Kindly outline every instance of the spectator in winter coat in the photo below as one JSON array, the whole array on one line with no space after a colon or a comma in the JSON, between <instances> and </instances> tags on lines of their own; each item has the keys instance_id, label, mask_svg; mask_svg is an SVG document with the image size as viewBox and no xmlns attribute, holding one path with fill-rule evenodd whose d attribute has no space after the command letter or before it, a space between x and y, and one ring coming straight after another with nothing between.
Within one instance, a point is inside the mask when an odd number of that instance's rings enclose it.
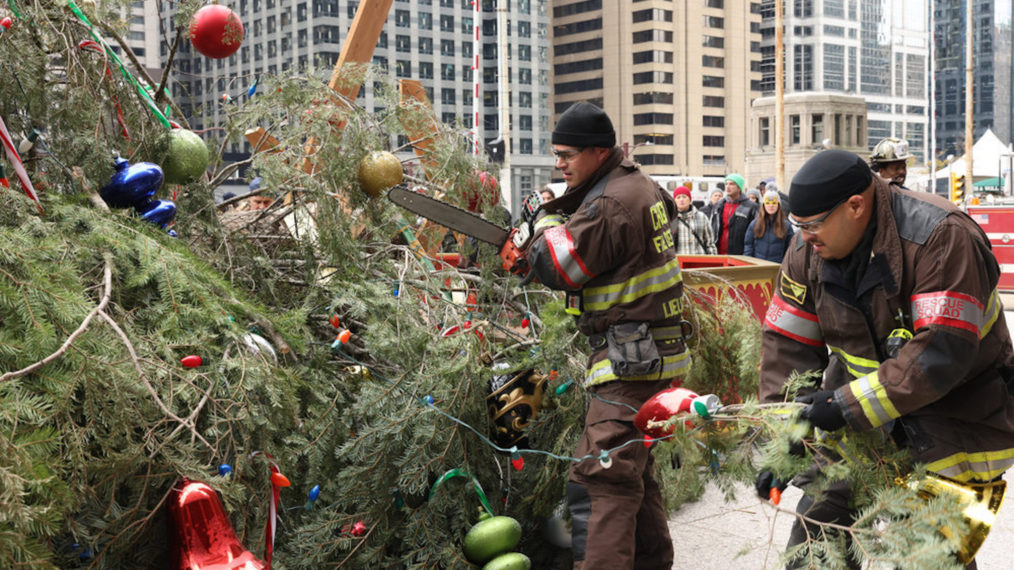
<instances>
[{"instance_id":1,"label":"spectator in winter coat","mask_svg":"<svg viewBox=\"0 0 1014 570\"><path fill-rule=\"evenodd\" d=\"M712 228L715 238L718 253L724 255L742 255L746 232L747 227L754 218L759 207L756 203L749 200L742 191L745 183L744 178L738 174L730 174L725 178L726 190L725 197L713 206L710 216Z\"/></svg>"},{"instance_id":2,"label":"spectator in winter coat","mask_svg":"<svg viewBox=\"0 0 1014 570\"><path fill-rule=\"evenodd\" d=\"M752 188L746 191L747 198L753 202L759 204L761 199L761 192L757 189Z\"/></svg>"},{"instance_id":3,"label":"spectator in winter coat","mask_svg":"<svg viewBox=\"0 0 1014 570\"><path fill-rule=\"evenodd\" d=\"M710 218L711 212L716 204L724 197L724 191L719 189L718 189L711 192L709 196L709 202L704 205L700 210L703 213Z\"/></svg>"},{"instance_id":4,"label":"spectator in winter coat","mask_svg":"<svg viewBox=\"0 0 1014 570\"><path fill-rule=\"evenodd\" d=\"M745 255L780 263L786 252L794 232L780 204L780 199L777 191L767 191L764 196L762 207L758 212L757 217L749 225L746 232L744 247Z\"/></svg>"},{"instance_id":5,"label":"spectator in winter coat","mask_svg":"<svg viewBox=\"0 0 1014 570\"><path fill-rule=\"evenodd\" d=\"M712 233L710 222L707 216L695 208L692 203L691 192L685 185L674 189L673 196L677 206L677 214L671 223L672 231L675 238L677 249L677 254L692 255L715 254L716 250Z\"/></svg>"}]
</instances>

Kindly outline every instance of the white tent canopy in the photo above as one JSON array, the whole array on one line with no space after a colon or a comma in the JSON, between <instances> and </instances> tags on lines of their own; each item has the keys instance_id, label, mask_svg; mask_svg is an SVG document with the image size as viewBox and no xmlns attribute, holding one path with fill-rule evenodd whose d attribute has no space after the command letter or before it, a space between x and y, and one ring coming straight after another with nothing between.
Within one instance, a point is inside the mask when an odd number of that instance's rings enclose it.
<instances>
[{"instance_id":1,"label":"white tent canopy","mask_svg":"<svg viewBox=\"0 0 1014 570\"><path fill-rule=\"evenodd\" d=\"M978 178L1003 177L1010 175L1011 157L1014 151L1002 142L991 129L987 130L973 146L973 164L974 174L973 179ZM965 154L955 160L949 167L945 166L937 170L936 179L947 178L951 172L964 176L967 168Z\"/></svg>"}]
</instances>

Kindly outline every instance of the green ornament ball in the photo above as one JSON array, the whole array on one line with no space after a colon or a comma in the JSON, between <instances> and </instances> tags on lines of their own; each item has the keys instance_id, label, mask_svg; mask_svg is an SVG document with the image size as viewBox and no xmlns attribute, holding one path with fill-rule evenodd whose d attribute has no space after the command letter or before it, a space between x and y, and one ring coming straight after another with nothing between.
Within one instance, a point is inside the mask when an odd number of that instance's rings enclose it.
<instances>
[{"instance_id":1,"label":"green ornament ball","mask_svg":"<svg viewBox=\"0 0 1014 570\"><path fill-rule=\"evenodd\" d=\"M464 539L463 546L463 553L468 560L476 564L483 564L515 548L520 541L522 529L520 523L511 517L501 516L496 516L479 521L469 530Z\"/></svg>"},{"instance_id":2,"label":"green ornament ball","mask_svg":"<svg viewBox=\"0 0 1014 570\"><path fill-rule=\"evenodd\" d=\"M500 555L495 558L482 567L482 570L530 570L531 566L531 560L524 554L516 552L512 552Z\"/></svg>"},{"instance_id":3,"label":"green ornament ball","mask_svg":"<svg viewBox=\"0 0 1014 570\"><path fill-rule=\"evenodd\" d=\"M206 170L210 161L210 154L206 143L196 134L191 131L183 129L172 129L169 134L169 144L162 167L165 175L166 182L173 184L186 184L198 179Z\"/></svg>"}]
</instances>

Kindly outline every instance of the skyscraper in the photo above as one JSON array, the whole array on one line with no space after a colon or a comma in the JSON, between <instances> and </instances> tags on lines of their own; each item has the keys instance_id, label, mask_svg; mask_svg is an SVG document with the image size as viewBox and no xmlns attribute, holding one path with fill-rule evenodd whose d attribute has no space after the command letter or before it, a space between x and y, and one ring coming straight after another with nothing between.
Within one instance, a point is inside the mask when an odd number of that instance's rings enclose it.
<instances>
[{"instance_id":1,"label":"skyscraper","mask_svg":"<svg viewBox=\"0 0 1014 570\"><path fill-rule=\"evenodd\" d=\"M554 112L557 116L576 101L588 101L603 107L613 120L618 142L627 148L649 173L703 176L720 176L744 167L750 99L760 96L760 3L727 0L699 0L683 2L660 0L553 0L553 76Z\"/></svg>"},{"instance_id":2,"label":"skyscraper","mask_svg":"<svg viewBox=\"0 0 1014 570\"><path fill-rule=\"evenodd\" d=\"M1012 112L1011 95L1012 60L1011 53L1014 6L1010 0L976 0L973 4L973 95L974 135L976 139L991 127L1001 141L1008 142L1014 137L1014 116ZM936 74L935 72L938 157L964 154L965 124L966 0L935 0Z\"/></svg>"},{"instance_id":3,"label":"skyscraper","mask_svg":"<svg viewBox=\"0 0 1014 570\"><path fill-rule=\"evenodd\" d=\"M395 0L372 58L394 80L403 78L421 80L438 120L472 129L474 97L478 96L479 136L486 143L499 134L497 82L497 3L492 0L479 0L478 11L471 0ZM258 77L302 70L314 62L328 69L335 65L361 0L235 0L231 6L243 22L246 33L239 51L226 59L208 59L193 51L188 41L181 44L177 59L173 95L197 130L223 125L226 116L220 100L224 93L238 100ZM499 0L507 3L511 40L508 44L512 150L512 189L515 197L549 181L553 166L549 153L549 108L548 17L546 0ZM380 106L371 85L364 85L356 104L373 113ZM228 146L226 160L241 160L251 151L246 141L236 141ZM172 5L165 2L164 27L171 29ZM168 55L167 42L162 42L162 58ZM476 54L473 41L477 36L480 49ZM472 80L476 72L479 78L477 89Z\"/></svg>"},{"instance_id":4,"label":"skyscraper","mask_svg":"<svg viewBox=\"0 0 1014 570\"><path fill-rule=\"evenodd\" d=\"M927 150L929 92L927 79L929 56L928 9L925 0L783 0L785 93L818 92L861 95L867 103L867 149L883 138L893 136L907 139L915 155L924 156ZM762 89L766 95L774 94L774 0L763 0L763 64Z\"/></svg>"}]
</instances>

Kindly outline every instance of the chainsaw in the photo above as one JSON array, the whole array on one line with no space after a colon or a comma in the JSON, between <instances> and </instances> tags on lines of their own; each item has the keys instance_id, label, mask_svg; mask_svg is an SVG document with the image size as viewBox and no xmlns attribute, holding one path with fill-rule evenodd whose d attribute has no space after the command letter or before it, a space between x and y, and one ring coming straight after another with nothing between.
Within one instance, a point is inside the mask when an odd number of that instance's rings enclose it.
<instances>
[{"instance_id":1,"label":"chainsaw","mask_svg":"<svg viewBox=\"0 0 1014 570\"><path fill-rule=\"evenodd\" d=\"M528 224L522 224L519 228L505 229L477 215L442 201L411 190L402 184L391 188L388 192L388 197L393 203L449 229L456 231L494 245L498 247L503 268L513 274L524 276L528 274L530 266L523 250L532 235Z\"/></svg>"}]
</instances>

